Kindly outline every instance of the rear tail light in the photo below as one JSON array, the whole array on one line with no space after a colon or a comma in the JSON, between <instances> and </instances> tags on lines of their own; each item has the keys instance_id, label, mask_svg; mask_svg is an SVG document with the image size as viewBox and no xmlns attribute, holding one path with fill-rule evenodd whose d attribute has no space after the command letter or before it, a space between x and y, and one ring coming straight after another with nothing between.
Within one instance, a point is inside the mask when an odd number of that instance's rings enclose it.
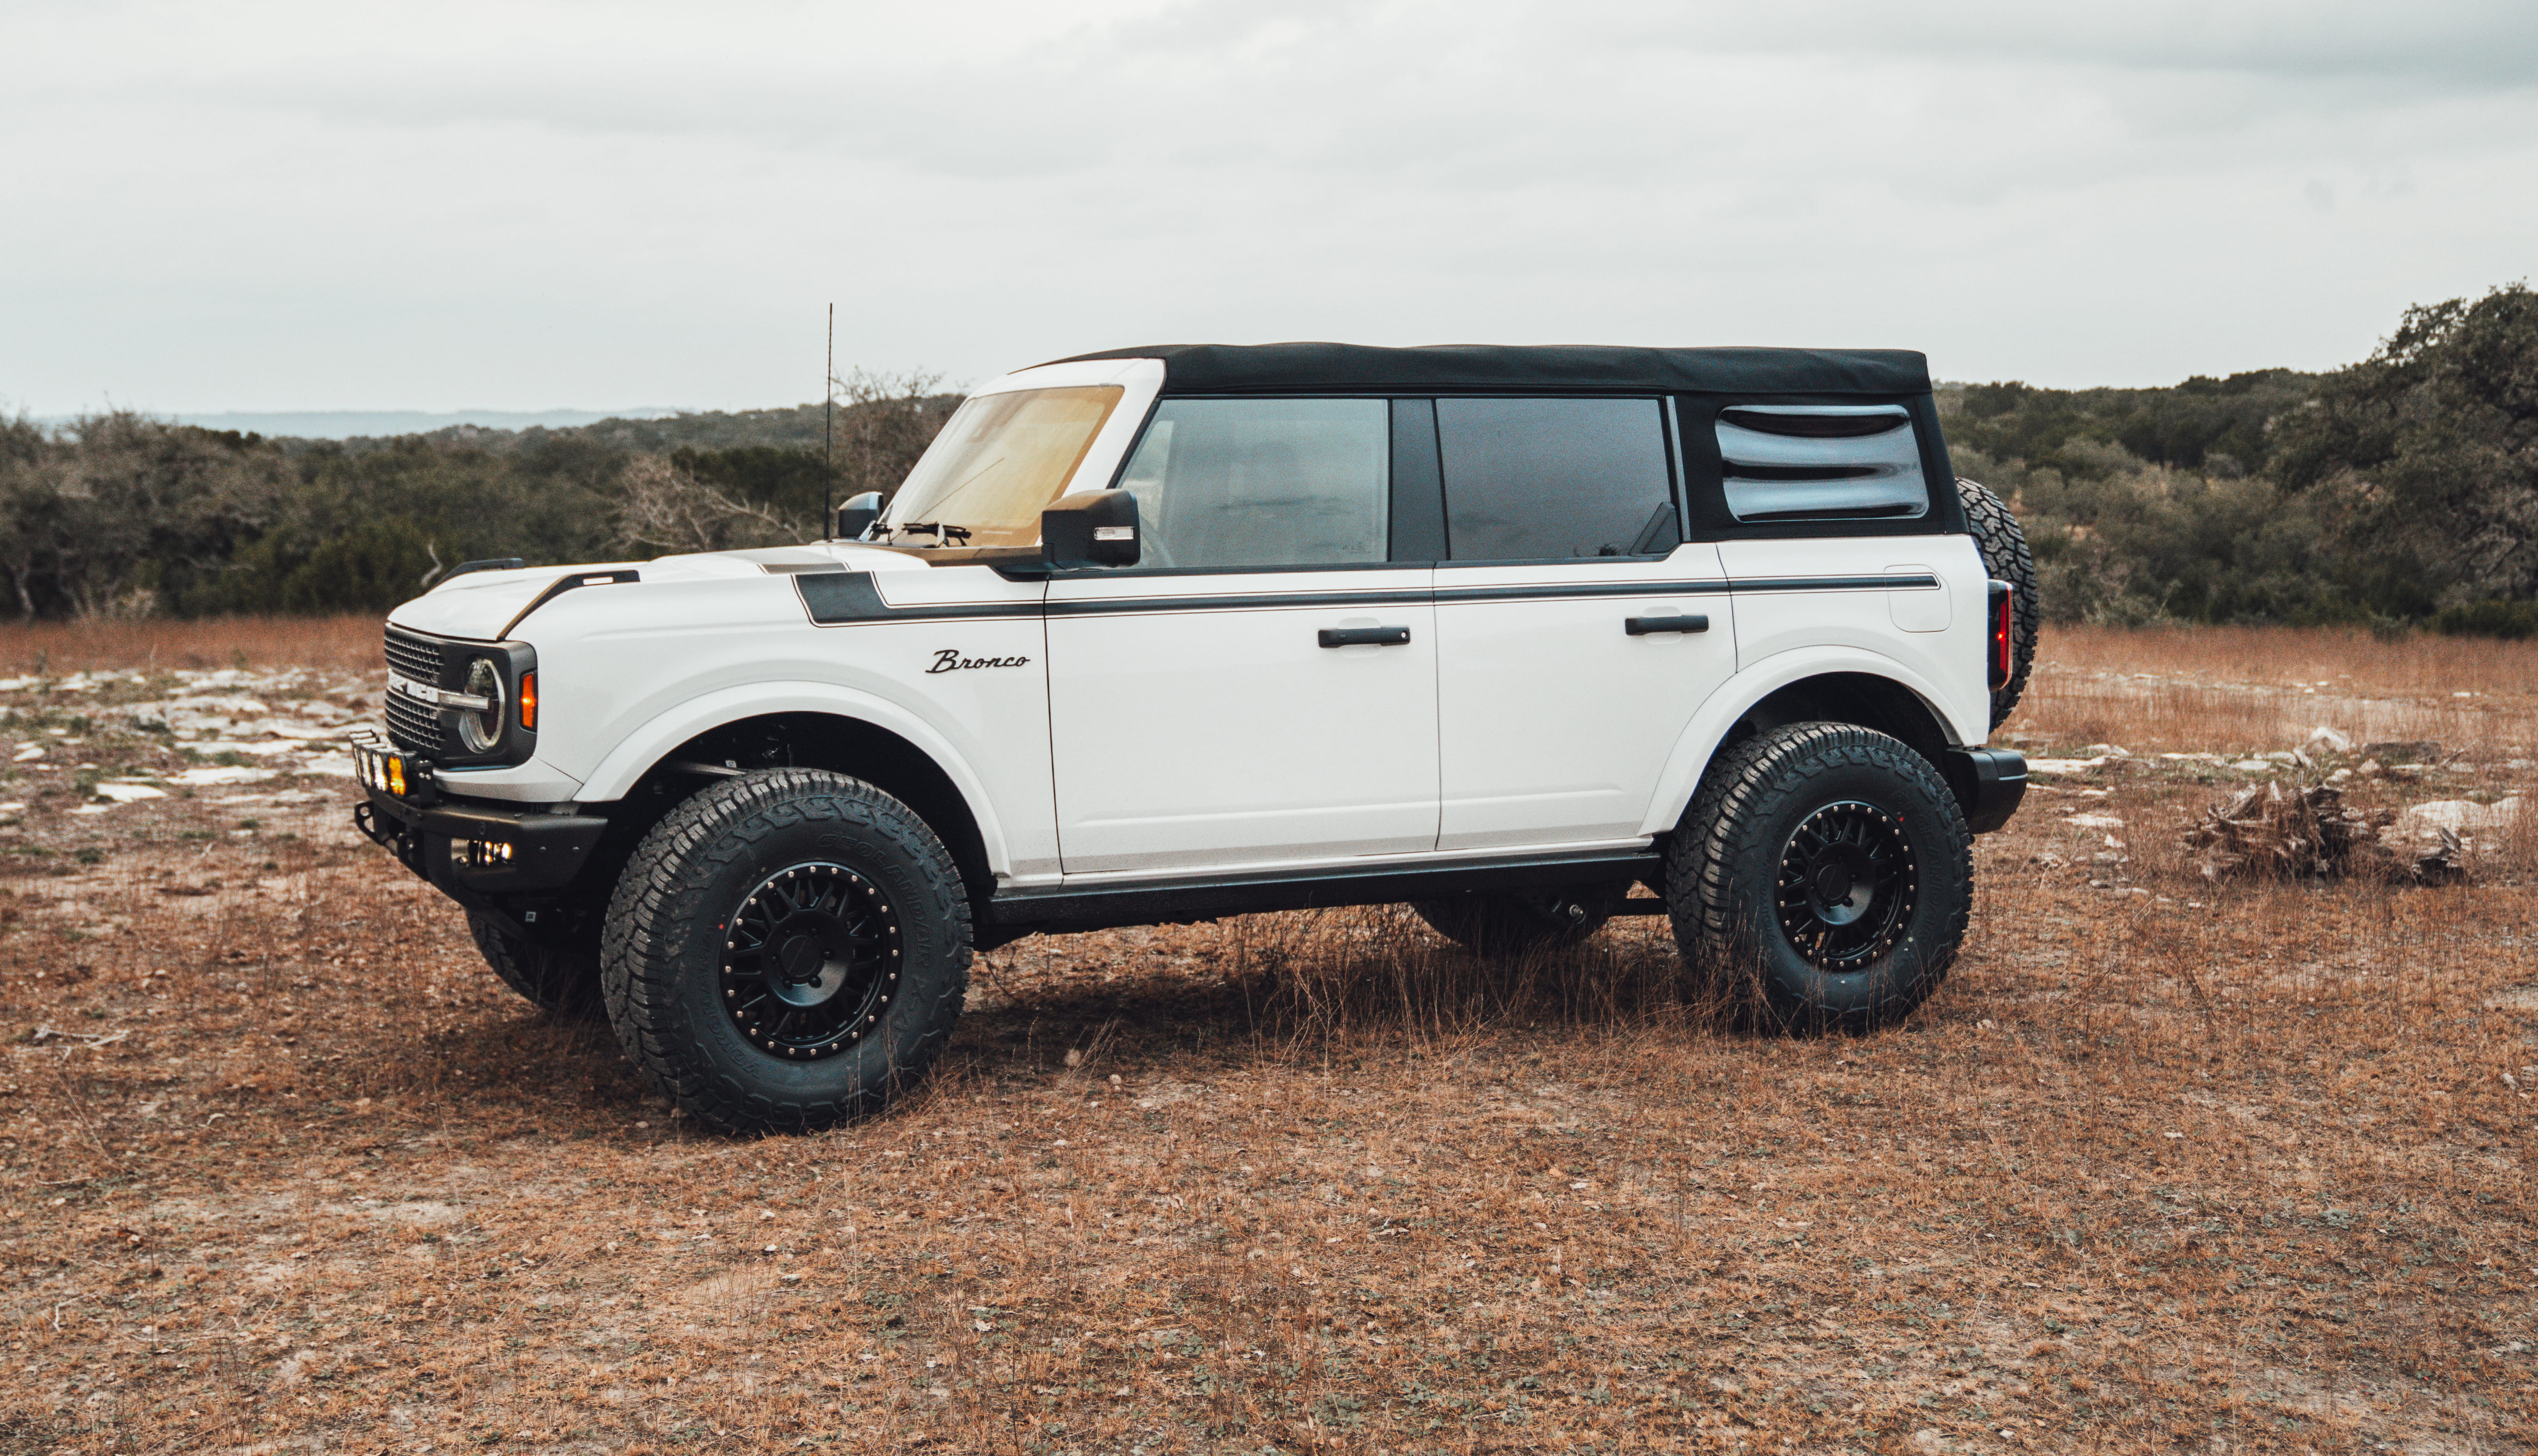
<instances>
[{"instance_id":1,"label":"rear tail light","mask_svg":"<svg viewBox=\"0 0 2538 1456\"><path fill-rule=\"evenodd\" d=\"M1990 686L1996 689L2006 684L2012 675L2013 653L2012 633L2014 589L2008 582L1993 580L1988 583L1989 628L1988 676Z\"/></svg>"}]
</instances>

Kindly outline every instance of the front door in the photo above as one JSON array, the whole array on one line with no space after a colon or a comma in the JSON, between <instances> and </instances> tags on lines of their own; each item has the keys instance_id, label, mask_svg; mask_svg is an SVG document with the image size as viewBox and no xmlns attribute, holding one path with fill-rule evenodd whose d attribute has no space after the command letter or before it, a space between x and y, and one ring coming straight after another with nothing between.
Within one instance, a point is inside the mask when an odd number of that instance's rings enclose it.
<instances>
[{"instance_id":1,"label":"front door","mask_svg":"<svg viewBox=\"0 0 2538 1456\"><path fill-rule=\"evenodd\" d=\"M1166 400L1158 406L1120 483L1139 497L1143 558L1136 568L1077 573L1052 581L1046 601L1051 731L1060 852L1065 873L1158 875L1431 851L1437 834L1436 638L1431 565L1390 563L1389 411L1381 399Z\"/></svg>"}]
</instances>

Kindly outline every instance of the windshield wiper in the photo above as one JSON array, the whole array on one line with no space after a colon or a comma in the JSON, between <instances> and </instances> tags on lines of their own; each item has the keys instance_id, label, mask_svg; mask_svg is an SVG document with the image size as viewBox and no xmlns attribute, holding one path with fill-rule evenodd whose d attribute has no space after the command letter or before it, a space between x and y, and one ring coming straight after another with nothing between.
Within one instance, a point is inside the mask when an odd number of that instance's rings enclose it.
<instances>
[{"instance_id":1,"label":"windshield wiper","mask_svg":"<svg viewBox=\"0 0 2538 1456\"><path fill-rule=\"evenodd\" d=\"M934 535L940 545L966 544L971 538L971 532L967 528L955 524L936 522L911 522L893 528L893 535L924 533Z\"/></svg>"}]
</instances>

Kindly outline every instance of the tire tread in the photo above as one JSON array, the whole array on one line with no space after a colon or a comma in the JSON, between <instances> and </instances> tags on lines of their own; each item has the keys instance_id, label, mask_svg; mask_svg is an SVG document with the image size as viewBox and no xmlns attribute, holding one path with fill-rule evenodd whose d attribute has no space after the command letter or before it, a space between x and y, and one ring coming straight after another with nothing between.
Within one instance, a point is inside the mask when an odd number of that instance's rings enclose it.
<instances>
[{"instance_id":1,"label":"tire tread","mask_svg":"<svg viewBox=\"0 0 2538 1456\"><path fill-rule=\"evenodd\" d=\"M965 999L971 960L969 906L950 852L911 808L869 783L828 770L785 768L751 773L701 790L673 809L638 845L614 893L602 935L602 988L610 1021L627 1055L651 1084L690 1116L734 1132L814 1129L877 1113L896 1091L921 1080L947 1044ZM892 1015L914 1014L921 1031L897 1064L891 1086L865 1086L850 1094L827 1101L776 1101L716 1075L702 1047L683 1043L675 1012L679 927L716 908L703 903L702 886L717 872L749 857L759 834L811 822L816 818L849 823L887 839L930 872L923 877L937 900L931 909L952 932L956 963L928 1006L900 1003Z\"/></svg>"},{"instance_id":2,"label":"tire tread","mask_svg":"<svg viewBox=\"0 0 2538 1456\"><path fill-rule=\"evenodd\" d=\"M1962 478L1956 481L1970 534L1991 577L2011 583L2015 593L2012 609L2012 671L2007 681L1991 691L1990 728L2001 727L2022 697L2031 674L2040 620L2034 557L2022 527L2005 502L1981 484Z\"/></svg>"},{"instance_id":3,"label":"tire tread","mask_svg":"<svg viewBox=\"0 0 2538 1456\"><path fill-rule=\"evenodd\" d=\"M1739 880L1752 874L1776 875L1777 862L1760 863L1753 845L1745 843L1752 827L1771 817L1777 799L1796 791L1798 772L1809 765L1870 767L1923 780L1924 792L1946 812L1952 864L1923 866L1925 888L1937 871L1950 870L1965 884L1971 878L1971 835L1950 790L1928 762L1903 742L1870 729L1834 722L1806 722L1766 730L1729 747L1712 764L1666 852L1666 878L1671 924L1689 966L1714 979L1751 950L1739 940L1748 928L1738 923ZM1970 895L1960 896L1941 926L1919 975L1910 986L1900 987L1866 1017L1852 1019L1854 1029L1892 1022L1915 1007L1944 979L1970 922Z\"/></svg>"}]
</instances>

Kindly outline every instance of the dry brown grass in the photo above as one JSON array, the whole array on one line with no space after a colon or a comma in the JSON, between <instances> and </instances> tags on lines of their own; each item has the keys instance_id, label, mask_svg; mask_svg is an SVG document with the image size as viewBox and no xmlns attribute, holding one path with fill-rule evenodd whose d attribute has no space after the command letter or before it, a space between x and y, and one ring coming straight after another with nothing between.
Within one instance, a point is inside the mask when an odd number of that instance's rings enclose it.
<instances>
[{"instance_id":1,"label":"dry brown grass","mask_svg":"<svg viewBox=\"0 0 2538 1456\"><path fill-rule=\"evenodd\" d=\"M9 623L0 624L0 670L10 675L40 673L63 675L80 671L304 667L332 670L368 670L378 666L381 629L376 616Z\"/></svg>"},{"instance_id":2,"label":"dry brown grass","mask_svg":"<svg viewBox=\"0 0 2538 1456\"><path fill-rule=\"evenodd\" d=\"M2201 765L2043 783L2012 830L1981 842L1975 936L1949 986L1903 1028L1864 1038L1795 1041L1733 1031L1683 988L1660 920L1620 924L1575 957L1483 969L1390 909L1026 942L986 958L952 1055L916 1102L885 1121L806 1139L700 1138L642 1097L604 1030L534 1017L481 968L451 908L315 813L167 800L71 823L37 803L13 844L68 850L92 832L100 859L0 853L0 1004L9 1022L0 1450L1062 1451L2522 1449L2533 1418L2531 1138L2538 932L2527 844L2487 845L2472 889L2203 885L2171 841L2186 809L2218 792ZM2268 702L2309 695L2244 666L2234 634L2200 667L2188 636L2060 636L2030 732L2154 750L2198 724L2256 735L2262 714L2093 688L2118 671L2241 684ZM2451 689L2358 644L2285 633L2270 654L2314 681L2316 653L2351 650L2352 699L2445 715ZM2356 790L2400 799L2526 786L2527 773L2486 767Z\"/></svg>"},{"instance_id":3,"label":"dry brown grass","mask_svg":"<svg viewBox=\"0 0 2538 1456\"><path fill-rule=\"evenodd\" d=\"M2528 757L2538 740L2538 643L2431 636L2383 637L2365 632L2264 629L2165 629L2134 630L2063 627L2046 630L2035 683L2004 733L2069 747L2115 741L2137 753L2163 751L2258 752L2296 747L2317 725L2335 726L2360 741L2433 739L2471 756Z\"/></svg>"}]
</instances>

